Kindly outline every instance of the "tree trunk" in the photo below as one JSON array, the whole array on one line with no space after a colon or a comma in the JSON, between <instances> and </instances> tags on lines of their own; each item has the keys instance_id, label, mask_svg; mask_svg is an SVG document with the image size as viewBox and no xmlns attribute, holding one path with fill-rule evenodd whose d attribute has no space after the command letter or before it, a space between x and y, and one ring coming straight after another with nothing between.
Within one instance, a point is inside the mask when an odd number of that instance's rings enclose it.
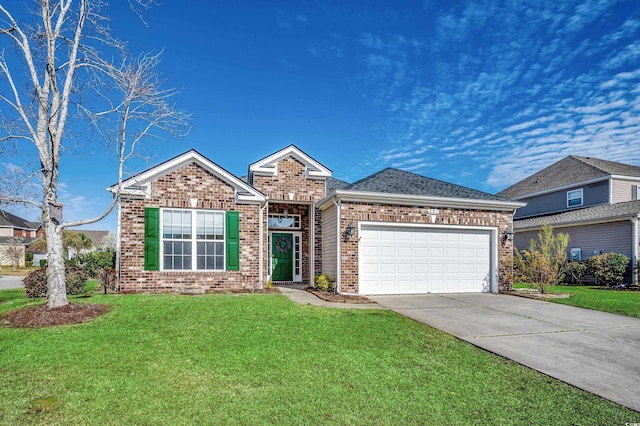
<instances>
[{"instance_id":1,"label":"tree trunk","mask_svg":"<svg viewBox=\"0 0 640 426\"><path fill-rule=\"evenodd\" d=\"M49 217L45 221L47 240L47 271L48 297L47 308L57 308L68 305L66 290L65 279L64 259L62 251L62 230Z\"/></svg>"}]
</instances>

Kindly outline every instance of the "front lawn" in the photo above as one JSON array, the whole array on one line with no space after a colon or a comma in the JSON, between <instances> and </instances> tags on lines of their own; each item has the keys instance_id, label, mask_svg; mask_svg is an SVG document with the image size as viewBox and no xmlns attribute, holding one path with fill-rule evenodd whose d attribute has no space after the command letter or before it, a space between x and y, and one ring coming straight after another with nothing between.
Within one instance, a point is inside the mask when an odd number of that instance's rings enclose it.
<instances>
[{"instance_id":1,"label":"front lawn","mask_svg":"<svg viewBox=\"0 0 640 426\"><path fill-rule=\"evenodd\" d=\"M548 301L607 312L629 316L640 317L640 291L607 290L603 287L591 286L552 286L549 293L566 293L571 296L567 298L547 299ZM528 287L526 284L518 283L513 286L519 288L524 288Z\"/></svg>"},{"instance_id":2,"label":"front lawn","mask_svg":"<svg viewBox=\"0 0 640 426\"><path fill-rule=\"evenodd\" d=\"M42 329L0 329L0 424L362 424L622 424L640 421L640 414L582 391L494 355L390 311L333 309L297 304L281 295L227 295L194 297L169 295L98 295L73 301L112 304L111 312L86 324ZM0 313L31 302L13 291L0 291Z\"/></svg>"}]
</instances>

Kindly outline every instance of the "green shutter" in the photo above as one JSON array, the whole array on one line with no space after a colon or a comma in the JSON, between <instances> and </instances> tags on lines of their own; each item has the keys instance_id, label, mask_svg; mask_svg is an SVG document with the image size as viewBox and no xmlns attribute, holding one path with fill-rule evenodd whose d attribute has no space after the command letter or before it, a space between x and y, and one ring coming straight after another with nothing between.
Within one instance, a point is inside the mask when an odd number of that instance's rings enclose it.
<instances>
[{"instance_id":1,"label":"green shutter","mask_svg":"<svg viewBox=\"0 0 640 426\"><path fill-rule=\"evenodd\" d=\"M144 270L159 270L160 239L159 208L145 208L145 224L144 247Z\"/></svg>"},{"instance_id":2,"label":"green shutter","mask_svg":"<svg viewBox=\"0 0 640 426\"><path fill-rule=\"evenodd\" d=\"M240 270L240 242L239 219L239 212L235 211L226 211L226 270Z\"/></svg>"}]
</instances>

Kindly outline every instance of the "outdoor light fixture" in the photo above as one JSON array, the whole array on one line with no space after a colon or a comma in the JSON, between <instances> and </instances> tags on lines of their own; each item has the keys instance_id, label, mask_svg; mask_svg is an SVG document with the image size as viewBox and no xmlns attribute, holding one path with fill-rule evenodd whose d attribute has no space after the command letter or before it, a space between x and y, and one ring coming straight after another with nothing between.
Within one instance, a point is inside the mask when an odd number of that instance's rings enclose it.
<instances>
[{"instance_id":1,"label":"outdoor light fixture","mask_svg":"<svg viewBox=\"0 0 640 426\"><path fill-rule=\"evenodd\" d=\"M288 218L288 213L289 213L287 208L285 207L283 210L283 216L285 219Z\"/></svg>"},{"instance_id":2,"label":"outdoor light fixture","mask_svg":"<svg viewBox=\"0 0 640 426\"><path fill-rule=\"evenodd\" d=\"M355 234L355 226L353 222L351 222L346 228L345 232L348 237L353 237Z\"/></svg>"},{"instance_id":3,"label":"outdoor light fixture","mask_svg":"<svg viewBox=\"0 0 640 426\"><path fill-rule=\"evenodd\" d=\"M509 241L513 241L515 233L514 233L513 229L509 229L504 232L503 237L504 239Z\"/></svg>"}]
</instances>

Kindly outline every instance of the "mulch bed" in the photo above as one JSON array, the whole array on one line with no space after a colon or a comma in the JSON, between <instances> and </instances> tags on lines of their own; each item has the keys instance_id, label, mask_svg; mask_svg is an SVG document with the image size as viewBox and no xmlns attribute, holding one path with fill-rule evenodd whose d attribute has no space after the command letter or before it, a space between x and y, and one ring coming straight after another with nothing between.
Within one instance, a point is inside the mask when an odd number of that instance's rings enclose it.
<instances>
[{"instance_id":1,"label":"mulch bed","mask_svg":"<svg viewBox=\"0 0 640 426\"><path fill-rule=\"evenodd\" d=\"M330 302L343 303L357 304L361 304L376 303L371 300L363 296L349 295L345 295L334 293L327 292L318 290L312 287L308 287L304 289L313 294L317 297L323 300Z\"/></svg>"},{"instance_id":2,"label":"mulch bed","mask_svg":"<svg viewBox=\"0 0 640 426\"><path fill-rule=\"evenodd\" d=\"M19 309L5 314L0 317L0 325L7 327L18 328L26 328L45 327L75 324L86 322L91 320L110 311L112 306L97 304L76 304L70 303L67 305L59 308L51 309L47 308L46 304Z\"/></svg>"}]
</instances>

